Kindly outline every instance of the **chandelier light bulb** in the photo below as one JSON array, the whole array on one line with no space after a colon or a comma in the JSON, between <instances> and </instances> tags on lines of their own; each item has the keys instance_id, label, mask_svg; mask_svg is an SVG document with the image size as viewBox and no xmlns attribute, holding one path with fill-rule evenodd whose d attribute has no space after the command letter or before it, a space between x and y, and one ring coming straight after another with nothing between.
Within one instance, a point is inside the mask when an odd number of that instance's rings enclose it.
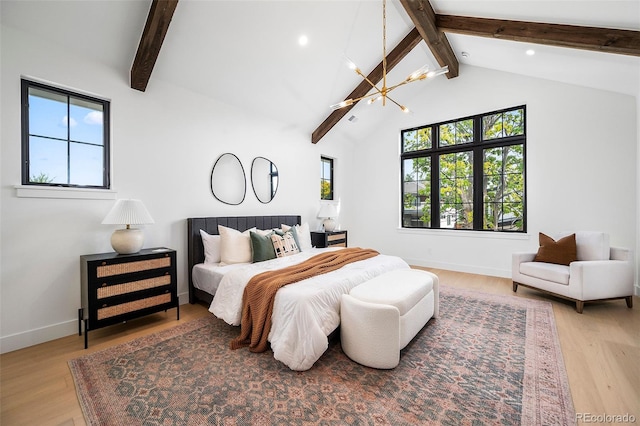
<instances>
[{"instance_id":1,"label":"chandelier light bulb","mask_svg":"<svg viewBox=\"0 0 640 426\"><path fill-rule=\"evenodd\" d=\"M356 64L350 58L345 55L344 54L344 59L349 69L355 70L358 68Z\"/></svg>"},{"instance_id":2,"label":"chandelier light bulb","mask_svg":"<svg viewBox=\"0 0 640 426\"><path fill-rule=\"evenodd\" d=\"M424 66L415 71L411 74L409 76L406 80L412 81L424 78L425 74L427 74L428 70L429 70L428 65L424 65Z\"/></svg>"},{"instance_id":3,"label":"chandelier light bulb","mask_svg":"<svg viewBox=\"0 0 640 426\"><path fill-rule=\"evenodd\" d=\"M336 110L349 106L353 104L353 100L352 99L348 99L341 102L330 106L330 109L335 111Z\"/></svg>"}]
</instances>

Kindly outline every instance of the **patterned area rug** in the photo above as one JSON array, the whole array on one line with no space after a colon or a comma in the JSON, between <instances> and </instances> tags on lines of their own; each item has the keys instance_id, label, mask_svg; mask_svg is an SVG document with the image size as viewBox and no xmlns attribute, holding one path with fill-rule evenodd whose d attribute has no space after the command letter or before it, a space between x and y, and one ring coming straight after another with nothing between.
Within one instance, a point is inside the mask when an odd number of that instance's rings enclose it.
<instances>
[{"instance_id":1,"label":"patterned area rug","mask_svg":"<svg viewBox=\"0 0 640 426\"><path fill-rule=\"evenodd\" d=\"M575 415L550 303L507 296L498 296L441 286L440 318L431 321L402 352L399 366L392 370L377 370L359 365L346 357L336 341L308 372L295 372L273 358L272 352L252 353L244 349L230 351L229 342L240 330L212 316L189 322L137 340L72 360L69 364L87 423L93 425L206 425L419 425L423 424L464 425L558 425L575 424Z\"/></svg>"}]
</instances>

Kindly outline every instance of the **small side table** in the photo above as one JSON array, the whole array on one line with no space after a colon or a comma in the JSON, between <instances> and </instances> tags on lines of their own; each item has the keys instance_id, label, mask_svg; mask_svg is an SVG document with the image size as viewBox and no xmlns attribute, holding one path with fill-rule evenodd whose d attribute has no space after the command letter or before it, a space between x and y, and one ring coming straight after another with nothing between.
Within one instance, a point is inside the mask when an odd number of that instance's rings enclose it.
<instances>
[{"instance_id":1,"label":"small side table","mask_svg":"<svg viewBox=\"0 0 640 426\"><path fill-rule=\"evenodd\" d=\"M335 247L347 247L347 230L341 230L339 231L313 231L309 234L311 234L312 245L318 248Z\"/></svg>"}]
</instances>

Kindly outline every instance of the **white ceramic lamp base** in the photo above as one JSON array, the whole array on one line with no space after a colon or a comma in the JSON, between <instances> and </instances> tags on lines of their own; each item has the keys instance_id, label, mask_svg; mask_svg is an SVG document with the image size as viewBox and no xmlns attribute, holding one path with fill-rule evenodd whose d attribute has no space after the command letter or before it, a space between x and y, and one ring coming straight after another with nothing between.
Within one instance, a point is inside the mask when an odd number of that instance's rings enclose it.
<instances>
[{"instance_id":1,"label":"white ceramic lamp base","mask_svg":"<svg viewBox=\"0 0 640 426\"><path fill-rule=\"evenodd\" d=\"M111 245L116 252L120 254L129 254L138 253L142 248L144 241L144 237L143 233L140 229L131 228L127 229L119 229L114 232L111 237Z\"/></svg>"},{"instance_id":2,"label":"white ceramic lamp base","mask_svg":"<svg viewBox=\"0 0 640 426\"><path fill-rule=\"evenodd\" d=\"M330 218L328 218L324 220L323 224L324 230L329 232L334 231L336 227L336 221Z\"/></svg>"}]
</instances>

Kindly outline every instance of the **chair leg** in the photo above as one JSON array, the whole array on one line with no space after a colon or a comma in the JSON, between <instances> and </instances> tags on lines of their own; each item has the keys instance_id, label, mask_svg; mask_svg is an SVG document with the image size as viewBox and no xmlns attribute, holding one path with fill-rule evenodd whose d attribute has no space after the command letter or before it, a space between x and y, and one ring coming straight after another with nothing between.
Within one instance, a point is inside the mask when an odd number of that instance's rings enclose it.
<instances>
[{"instance_id":1,"label":"chair leg","mask_svg":"<svg viewBox=\"0 0 640 426\"><path fill-rule=\"evenodd\" d=\"M633 306L633 296L628 296L624 298L626 299L625 300L628 308L632 308Z\"/></svg>"},{"instance_id":2,"label":"chair leg","mask_svg":"<svg viewBox=\"0 0 640 426\"><path fill-rule=\"evenodd\" d=\"M514 282L512 282L513 293L514 292L516 292L518 287L518 283Z\"/></svg>"},{"instance_id":3,"label":"chair leg","mask_svg":"<svg viewBox=\"0 0 640 426\"><path fill-rule=\"evenodd\" d=\"M582 301L576 301L576 309L577 313L582 314L583 312L584 302Z\"/></svg>"}]
</instances>

